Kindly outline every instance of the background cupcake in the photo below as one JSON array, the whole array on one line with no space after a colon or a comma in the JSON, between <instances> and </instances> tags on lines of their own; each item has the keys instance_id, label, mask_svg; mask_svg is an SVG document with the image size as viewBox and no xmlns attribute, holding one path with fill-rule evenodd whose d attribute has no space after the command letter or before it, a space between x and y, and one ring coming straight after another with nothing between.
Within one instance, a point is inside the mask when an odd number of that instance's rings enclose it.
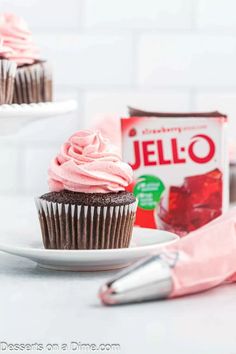
<instances>
[{"instance_id":1,"label":"background cupcake","mask_svg":"<svg viewBox=\"0 0 236 354\"><path fill-rule=\"evenodd\" d=\"M15 62L17 65L16 75L14 85L13 103L32 103L43 102L52 100L52 79L50 67L46 61L40 60L39 55L39 51L32 39L32 35L26 23L22 18L9 13L0 15L0 38L3 42L5 46L12 50L6 53L5 54L5 58Z\"/></svg>"},{"instance_id":2,"label":"background cupcake","mask_svg":"<svg viewBox=\"0 0 236 354\"><path fill-rule=\"evenodd\" d=\"M122 161L115 146L101 136L99 132L81 131L76 133L63 145L59 154L52 162L49 169L49 187L51 192L44 195L37 199L37 204L44 244L45 248L68 249L98 249L128 247L132 232L136 208L136 198L124 189L132 182L133 173L131 167Z\"/></svg>"},{"instance_id":3,"label":"background cupcake","mask_svg":"<svg viewBox=\"0 0 236 354\"><path fill-rule=\"evenodd\" d=\"M13 97L14 83L16 72L16 63L13 61L8 59L9 55L11 55L12 51L12 49L4 45L3 41L0 37L0 104L8 104L12 103Z\"/></svg>"}]
</instances>

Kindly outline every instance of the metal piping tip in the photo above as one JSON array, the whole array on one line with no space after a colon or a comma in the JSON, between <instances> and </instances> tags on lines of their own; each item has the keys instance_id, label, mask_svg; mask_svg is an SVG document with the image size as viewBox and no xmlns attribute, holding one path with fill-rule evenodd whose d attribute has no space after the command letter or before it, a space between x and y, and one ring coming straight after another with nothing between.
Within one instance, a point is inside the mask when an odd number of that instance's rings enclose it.
<instances>
[{"instance_id":1,"label":"metal piping tip","mask_svg":"<svg viewBox=\"0 0 236 354\"><path fill-rule=\"evenodd\" d=\"M136 302L155 300L166 298L170 295L172 288L172 283L171 270L168 261L156 255L138 262L121 272L113 279L102 286L98 295L101 301L105 305L115 305Z\"/></svg>"},{"instance_id":2,"label":"metal piping tip","mask_svg":"<svg viewBox=\"0 0 236 354\"><path fill-rule=\"evenodd\" d=\"M112 290L112 287L106 284L104 284L101 288L98 295L101 301L104 305L115 305L116 303L114 297L115 292L113 288Z\"/></svg>"}]
</instances>

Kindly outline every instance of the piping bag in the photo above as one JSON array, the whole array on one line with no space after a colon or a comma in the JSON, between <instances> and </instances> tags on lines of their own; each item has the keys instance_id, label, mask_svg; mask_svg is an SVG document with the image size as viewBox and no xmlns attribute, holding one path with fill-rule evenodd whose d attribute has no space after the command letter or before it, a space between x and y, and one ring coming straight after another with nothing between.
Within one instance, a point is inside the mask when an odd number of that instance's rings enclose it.
<instances>
[{"instance_id":1,"label":"piping bag","mask_svg":"<svg viewBox=\"0 0 236 354\"><path fill-rule=\"evenodd\" d=\"M99 292L99 297L102 303L106 305L112 305L153 300L173 298L207 290L226 282L232 282L236 281L236 207L205 226L187 235L174 244L164 247L156 253L138 262L121 272L115 277L102 286Z\"/></svg>"}]
</instances>

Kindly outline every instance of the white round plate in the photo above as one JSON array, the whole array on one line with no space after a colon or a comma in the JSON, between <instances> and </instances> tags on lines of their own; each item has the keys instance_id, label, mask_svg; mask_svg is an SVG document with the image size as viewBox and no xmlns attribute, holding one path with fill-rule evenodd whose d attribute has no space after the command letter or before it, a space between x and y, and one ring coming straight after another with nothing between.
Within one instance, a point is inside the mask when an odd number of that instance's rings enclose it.
<instances>
[{"instance_id":1,"label":"white round plate","mask_svg":"<svg viewBox=\"0 0 236 354\"><path fill-rule=\"evenodd\" d=\"M44 102L40 103L24 104L14 104L8 105L6 104L0 105L0 135L6 135L15 133L20 130L24 126L30 123L43 119L55 116L66 114L75 111L77 108L77 102L74 100L66 100L64 101Z\"/></svg>"},{"instance_id":2,"label":"white round plate","mask_svg":"<svg viewBox=\"0 0 236 354\"><path fill-rule=\"evenodd\" d=\"M0 246L0 250L11 254L29 259L37 263L40 267L58 270L81 271L96 271L117 269L127 266L136 261L156 251L162 247L175 242L180 238L176 235L166 231L150 229L140 228L135 227L133 233L131 243L129 248L117 249L95 250L45 250L41 241L31 241L31 237L17 234L12 235L8 235L4 242L1 238Z\"/></svg>"}]
</instances>

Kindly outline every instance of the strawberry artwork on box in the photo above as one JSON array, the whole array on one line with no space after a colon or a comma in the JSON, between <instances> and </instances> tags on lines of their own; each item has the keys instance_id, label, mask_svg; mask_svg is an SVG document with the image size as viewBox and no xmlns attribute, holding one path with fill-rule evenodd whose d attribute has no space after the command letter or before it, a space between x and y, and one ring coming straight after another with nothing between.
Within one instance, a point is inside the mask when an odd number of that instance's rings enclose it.
<instances>
[{"instance_id":1,"label":"strawberry artwork on box","mask_svg":"<svg viewBox=\"0 0 236 354\"><path fill-rule=\"evenodd\" d=\"M225 149L225 136L226 116L217 112L188 114L154 113L135 110L131 115L135 113L135 117L121 118L123 158L134 168L135 182L128 187L138 199L138 208L136 220L136 225L143 227L160 228L171 231L183 236L209 222L222 214L228 208L228 189L227 156Z\"/></svg>"}]
</instances>

